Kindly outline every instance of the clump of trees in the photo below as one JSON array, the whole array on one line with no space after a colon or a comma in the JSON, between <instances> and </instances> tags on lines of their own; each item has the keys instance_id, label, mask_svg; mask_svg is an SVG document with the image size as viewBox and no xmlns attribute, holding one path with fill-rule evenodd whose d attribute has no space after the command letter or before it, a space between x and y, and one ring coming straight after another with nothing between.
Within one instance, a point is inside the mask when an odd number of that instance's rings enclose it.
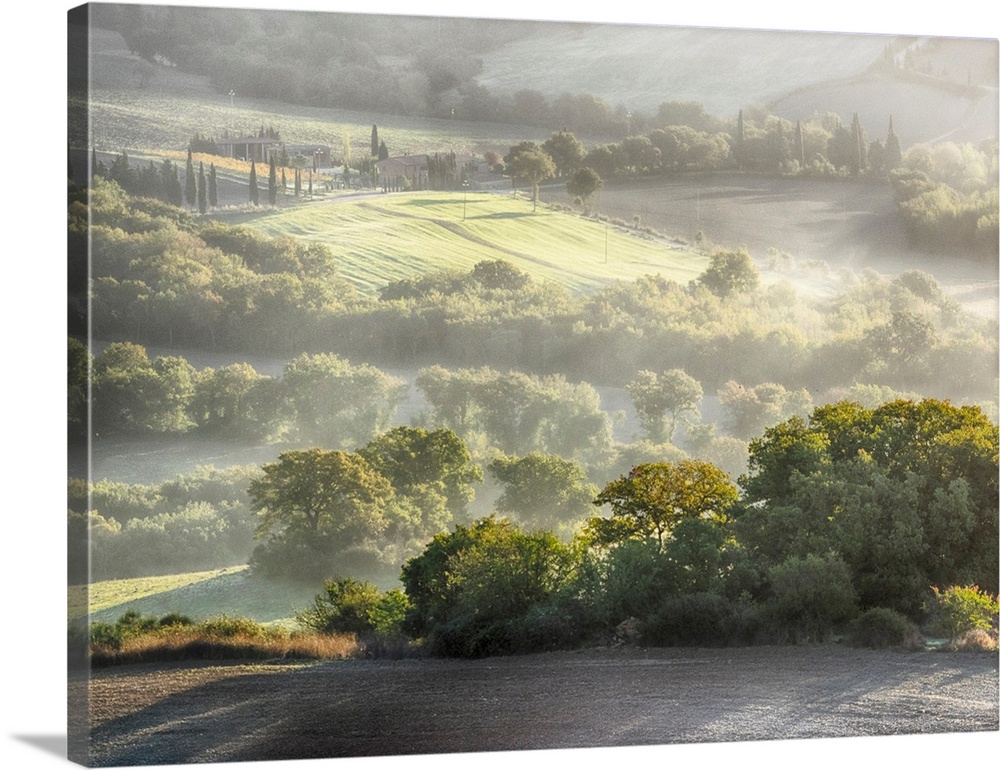
<instances>
[{"instance_id":1,"label":"clump of trees","mask_svg":"<svg viewBox=\"0 0 1000 770\"><path fill-rule=\"evenodd\" d=\"M594 503L611 507L610 515L593 516L572 544L492 516L438 535L403 567L402 580L409 603L403 628L439 655L478 656L563 648L612 635L618 625L629 619L645 643L663 645L822 641L839 631L864 644L913 644L918 625L933 632L946 626L951 632L996 624L997 504L997 428L976 409L931 401L897 401L869 410L847 401L816 408L808 421L795 418L769 430L751 444L752 471L740 480L741 491L710 462L645 463L604 486Z\"/></svg>"}]
</instances>

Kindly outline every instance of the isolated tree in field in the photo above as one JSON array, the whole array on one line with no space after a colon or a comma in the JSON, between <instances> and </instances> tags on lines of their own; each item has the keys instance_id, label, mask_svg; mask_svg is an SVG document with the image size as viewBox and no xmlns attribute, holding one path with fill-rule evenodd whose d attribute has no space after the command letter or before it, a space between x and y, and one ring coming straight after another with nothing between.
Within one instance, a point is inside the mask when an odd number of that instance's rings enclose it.
<instances>
[{"instance_id":1,"label":"isolated tree in field","mask_svg":"<svg viewBox=\"0 0 1000 770\"><path fill-rule=\"evenodd\" d=\"M588 207L593 195L603 186L603 181L596 171L588 167L584 167L576 170L568 181L566 186L568 194L573 197L581 200L586 208Z\"/></svg>"},{"instance_id":2,"label":"isolated tree in field","mask_svg":"<svg viewBox=\"0 0 1000 770\"><path fill-rule=\"evenodd\" d=\"M211 207L214 208L218 206L218 190L216 170L213 162L210 167L208 182L208 202Z\"/></svg>"},{"instance_id":3,"label":"isolated tree in field","mask_svg":"<svg viewBox=\"0 0 1000 770\"><path fill-rule=\"evenodd\" d=\"M275 160L274 160L273 154L269 160L268 193L269 204L272 206L276 205L277 195L277 181Z\"/></svg>"},{"instance_id":4,"label":"isolated tree in field","mask_svg":"<svg viewBox=\"0 0 1000 770\"><path fill-rule=\"evenodd\" d=\"M607 484L595 500L596 505L611 505L611 517L594 517L587 522L587 533L597 545L608 545L630 539L655 539L661 552L672 529L685 519L707 518L722 519L738 497L737 490L728 475L712 464L697 460L684 460L677 463L656 462L636 466L627 474Z\"/></svg>"},{"instance_id":5,"label":"isolated tree in field","mask_svg":"<svg viewBox=\"0 0 1000 770\"><path fill-rule=\"evenodd\" d=\"M759 273L750 256L743 247L735 251L727 250L716 251L712 256L709 267L698 279L699 283L718 296L724 298L734 294L753 291L759 285Z\"/></svg>"},{"instance_id":6,"label":"isolated tree in field","mask_svg":"<svg viewBox=\"0 0 1000 770\"><path fill-rule=\"evenodd\" d=\"M551 158L542 150L538 147L521 149L513 152L507 164L513 176L526 180L532 187L533 212L537 209L539 183L556 176L556 168Z\"/></svg>"},{"instance_id":7,"label":"isolated tree in field","mask_svg":"<svg viewBox=\"0 0 1000 770\"><path fill-rule=\"evenodd\" d=\"M202 161L199 164L198 189L198 204L199 212L202 214L206 213L207 207L207 199L206 178Z\"/></svg>"},{"instance_id":8,"label":"isolated tree in field","mask_svg":"<svg viewBox=\"0 0 1000 770\"><path fill-rule=\"evenodd\" d=\"M190 147L187 155L185 187L185 200L189 206L194 207L197 203L197 187L193 163L193 157Z\"/></svg>"},{"instance_id":9,"label":"isolated tree in field","mask_svg":"<svg viewBox=\"0 0 1000 770\"><path fill-rule=\"evenodd\" d=\"M679 419L686 414L697 415L703 392L700 383L680 369L672 369L659 374L646 370L639 371L627 387L638 415L650 439L657 443L672 441Z\"/></svg>"},{"instance_id":10,"label":"isolated tree in field","mask_svg":"<svg viewBox=\"0 0 1000 770\"><path fill-rule=\"evenodd\" d=\"M256 170L255 165L255 161L252 160L249 181L249 201L255 206L259 205L259 194Z\"/></svg>"}]
</instances>

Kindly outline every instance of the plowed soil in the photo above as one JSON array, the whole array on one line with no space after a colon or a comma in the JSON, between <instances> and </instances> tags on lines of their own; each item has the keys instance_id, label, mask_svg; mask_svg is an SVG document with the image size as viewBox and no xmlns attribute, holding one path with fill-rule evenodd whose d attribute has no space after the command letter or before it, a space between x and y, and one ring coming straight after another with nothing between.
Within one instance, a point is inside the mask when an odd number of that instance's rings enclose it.
<instances>
[{"instance_id":1,"label":"plowed soil","mask_svg":"<svg viewBox=\"0 0 1000 770\"><path fill-rule=\"evenodd\" d=\"M481 660L341 661L305 664L223 665L140 665L95 671L90 686L93 765L103 766L490 751L897 734L992 731L998 729L998 656L980 653L873 651L848 648L803 646L726 649L600 649Z\"/></svg>"}]
</instances>

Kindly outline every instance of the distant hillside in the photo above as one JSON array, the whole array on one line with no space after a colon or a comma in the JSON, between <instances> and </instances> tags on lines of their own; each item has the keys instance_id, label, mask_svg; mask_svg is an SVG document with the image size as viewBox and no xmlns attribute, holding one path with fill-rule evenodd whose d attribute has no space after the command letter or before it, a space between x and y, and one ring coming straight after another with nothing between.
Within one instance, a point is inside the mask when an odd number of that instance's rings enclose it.
<instances>
[{"instance_id":1,"label":"distant hillside","mask_svg":"<svg viewBox=\"0 0 1000 770\"><path fill-rule=\"evenodd\" d=\"M665 101L697 101L718 117L733 116L742 108L758 105L790 120L807 119L815 113L835 112L847 123L856 111L865 125L882 133L891 113L903 145L932 140L975 141L997 136L997 40L906 38L881 35L617 25L550 24L485 55L480 84L499 93L531 88L552 99L564 93L591 92L613 105L652 115ZM888 69L878 66L887 56L897 67Z\"/></svg>"}]
</instances>

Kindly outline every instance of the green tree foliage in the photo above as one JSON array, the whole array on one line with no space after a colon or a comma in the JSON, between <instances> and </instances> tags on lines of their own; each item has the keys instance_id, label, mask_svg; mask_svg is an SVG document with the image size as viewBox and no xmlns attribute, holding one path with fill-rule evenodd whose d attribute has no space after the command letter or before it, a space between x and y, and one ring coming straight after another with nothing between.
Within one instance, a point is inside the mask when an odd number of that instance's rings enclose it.
<instances>
[{"instance_id":1,"label":"green tree foliage","mask_svg":"<svg viewBox=\"0 0 1000 770\"><path fill-rule=\"evenodd\" d=\"M322 590L307 609L295 614L296 622L304 628L326 634L351 633L364 637L389 637L401 634L401 627L409 604L405 594L396 588L385 593L372 583L347 578L325 580Z\"/></svg>"},{"instance_id":2,"label":"green tree foliage","mask_svg":"<svg viewBox=\"0 0 1000 770\"><path fill-rule=\"evenodd\" d=\"M451 656L470 657L538 651L566 646L579 637L579 629L560 617L576 559L573 550L548 533L524 533L507 520L490 517L435 537L421 554L404 563L401 578L411 605L406 621L406 628L413 637L424 637L433 652Z\"/></svg>"},{"instance_id":3,"label":"green tree foliage","mask_svg":"<svg viewBox=\"0 0 1000 770\"><path fill-rule=\"evenodd\" d=\"M445 497L451 516L460 519L465 518L467 506L474 498L474 485L482 481L483 475L479 467L475 465L465 444L452 430L445 428L430 430L416 427L398 426L370 441L359 453L374 468L391 481L397 494L412 495L424 486L436 489Z\"/></svg>"},{"instance_id":4,"label":"green tree foliage","mask_svg":"<svg viewBox=\"0 0 1000 770\"><path fill-rule=\"evenodd\" d=\"M650 440L660 443L672 441L679 420L686 414L698 416L703 393L700 383L680 369L672 369L659 374L645 370L639 371L628 385L628 392Z\"/></svg>"},{"instance_id":5,"label":"green tree foliage","mask_svg":"<svg viewBox=\"0 0 1000 770\"><path fill-rule=\"evenodd\" d=\"M193 163L192 151L189 148L187 156L185 175L185 200L189 207L194 207L197 203L197 186Z\"/></svg>"},{"instance_id":6,"label":"green tree foliage","mask_svg":"<svg viewBox=\"0 0 1000 770\"><path fill-rule=\"evenodd\" d=\"M218 205L218 186L216 170L214 163L211 163L208 178L208 203L211 208L216 208Z\"/></svg>"},{"instance_id":7,"label":"green tree foliage","mask_svg":"<svg viewBox=\"0 0 1000 770\"><path fill-rule=\"evenodd\" d=\"M713 254L708 269L699 277L698 282L719 297L725 298L738 293L753 291L759 285L759 274L757 269L746 250L742 248L736 251L720 250Z\"/></svg>"},{"instance_id":8,"label":"green tree foliage","mask_svg":"<svg viewBox=\"0 0 1000 770\"><path fill-rule=\"evenodd\" d=\"M535 452L520 457L501 455L490 462L487 469L494 479L502 485L503 491L495 503L496 512L511 516L522 525L570 534L574 534L579 524L593 511L593 501L599 489L587 480L586 473L578 463L553 455L547 455Z\"/></svg>"},{"instance_id":9,"label":"green tree foliage","mask_svg":"<svg viewBox=\"0 0 1000 770\"><path fill-rule=\"evenodd\" d=\"M366 443L375 435L387 429L397 407L405 383L368 364L355 365L334 354L302 354L287 364L282 381L282 391L294 418L294 432L301 440L322 442L329 446L348 447Z\"/></svg>"},{"instance_id":10,"label":"green tree foliage","mask_svg":"<svg viewBox=\"0 0 1000 770\"><path fill-rule=\"evenodd\" d=\"M793 642L805 641L820 642L827 640L835 628L852 620L857 614L857 599L852 586L849 570L840 557L834 555L825 557L811 554L802 558L793 556L772 568L768 573L772 594L764 610L773 624L772 633L780 637L786 635Z\"/></svg>"},{"instance_id":11,"label":"green tree foliage","mask_svg":"<svg viewBox=\"0 0 1000 770\"><path fill-rule=\"evenodd\" d=\"M566 184L567 193L574 198L579 198L587 208L592 198L603 185L603 181L596 171L588 167L583 167L575 170Z\"/></svg>"},{"instance_id":12,"label":"green tree foliage","mask_svg":"<svg viewBox=\"0 0 1000 770\"><path fill-rule=\"evenodd\" d=\"M738 519L736 530L758 563L766 567L789 557L837 551L847 565L863 608L882 605L912 615L920 608L931 585L979 584L996 591L997 537L997 428L975 407L954 407L941 401L895 401L871 410L846 402L816 408L808 423L795 419L769 429L750 445L750 473L740 480L749 507Z\"/></svg>"},{"instance_id":13,"label":"green tree foliage","mask_svg":"<svg viewBox=\"0 0 1000 770\"><path fill-rule=\"evenodd\" d=\"M932 611L935 627L947 635L954 642L963 632L974 629L989 629L997 627L997 616L1000 609L996 596L981 590L976 586L951 586L943 590L933 587L934 597Z\"/></svg>"},{"instance_id":14,"label":"green tree foliage","mask_svg":"<svg viewBox=\"0 0 1000 770\"><path fill-rule=\"evenodd\" d=\"M661 551L672 530L686 519L707 517L723 519L737 499L737 490L727 475L710 463L696 460L683 460L676 463L650 463L637 466L626 475L608 483L596 498L595 504L611 506L611 517L594 517L587 524L588 535L596 544L610 544L631 538L654 539Z\"/></svg>"},{"instance_id":15,"label":"green tree foliage","mask_svg":"<svg viewBox=\"0 0 1000 770\"><path fill-rule=\"evenodd\" d=\"M451 428L466 439L479 431L501 452L519 455L535 451L586 460L599 458L608 452L611 442L611 425L609 417L600 407L600 399L595 389L586 383L575 384L567 382L562 376L537 377L518 372L501 373L487 367L473 370L449 370L436 366L420 370L415 382L432 407L431 421Z\"/></svg>"},{"instance_id":16,"label":"green tree foliage","mask_svg":"<svg viewBox=\"0 0 1000 770\"><path fill-rule=\"evenodd\" d=\"M586 153L585 148L572 132L560 131L554 133L542 143L541 148L552 160L556 169L556 175L561 177L569 175L578 169Z\"/></svg>"},{"instance_id":17,"label":"green tree foliage","mask_svg":"<svg viewBox=\"0 0 1000 770\"><path fill-rule=\"evenodd\" d=\"M251 160L251 167L249 179L249 201L255 206L259 205L259 193L255 161Z\"/></svg>"},{"instance_id":18,"label":"green tree foliage","mask_svg":"<svg viewBox=\"0 0 1000 770\"><path fill-rule=\"evenodd\" d=\"M276 205L277 197L277 182L276 167L273 155L269 160L268 191L268 201L271 206Z\"/></svg>"},{"instance_id":19,"label":"green tree foliage","mask_svg":"<svg viewBox=\"0 0 1000 770\"><path fill-rule=\"evenodd\" d=\"M513 176L524 180L532 186L533 211L537 208L538 194L538 184L557 175L556 166L551 157L542 149L536 146L519 146L512 148L505 158L505 164Z\"/></svg>"},{"instance_id":20,"label":"green tree foliage","mask_svg":"<svg viewBox=\"0 0 1000 770\"><path fill-rule=\"evenodd\" d=\"M199 213L204 214L207 210L208 200L206 184L206 178L204 170L203 163L199 163L198 192L197 194Z\"/></svg>"},{"instance_id":21,"label":"green tree foliage","mask_svg":"<svg viewBox=\"0 0 1000 770\"><path fill-rule=\"evenodd\" d=\"M312 579L342 571L343 567L372 569L377 566L377 538L390 526L387 510L395 495L390 482L358 455L336 450L309 449L282 452L276 462L263 465L261 476L250 484L251 509L259 518L254 537L265 542L254 551L251 564L265 574L281 574L302 579ZM367 548L373 556L358 563L346 554Z\"/></svg>"}]
</instances>

